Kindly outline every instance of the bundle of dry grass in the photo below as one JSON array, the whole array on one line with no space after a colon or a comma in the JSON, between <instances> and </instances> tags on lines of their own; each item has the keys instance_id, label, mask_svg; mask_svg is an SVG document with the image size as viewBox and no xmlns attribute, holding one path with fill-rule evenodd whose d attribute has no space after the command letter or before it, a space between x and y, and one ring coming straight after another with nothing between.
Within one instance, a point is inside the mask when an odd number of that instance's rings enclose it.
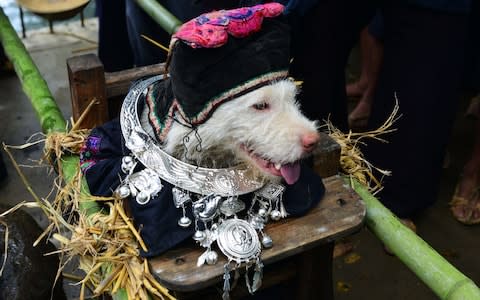
<instances>
[{"instance_id":1,"label":"bundle of dry grass","mask_svg":"<svg viewBox=\"0 0 480 300\"><path fill-rule=\"evenodd\" d=\"M398 100L396 98L396 103L392 112L388 119L376 130L356 133L350 131L347 133L343 133L328 120L324 124L322 129L326 131L341 147L340 167L342 172L351 177L356 179L361 183L368 187L370 192L374 194L378 193L382 188L382 181L384 176L390 176L391 172L376 167L366 160L360 149L360 145L365 145L364 139L375 139L384 142L388 142L380 136L397 130L392 127L396 120L401 116L397 115L399 110ZM381 174L380 180L375 176L375 171Z\"/></svg>"},{"instance_id":2,"label":"bundle of dry grass","mask_svg":"<svg viewBox=\"0 0 480 300\"><path fill-rule=\"evenodd\" d=\"M89 132L88 130L72 130L67 133L53 133L38 141L29 143L20 147L3 146L12 161L26 187L36 202L21 203L6 213L10 213L21 207L34 207L41 208L50 223L36 241L35 245L45 238L52 238L60 243L59 250L51 254L60 254L62 258L62 263L59 267L59 277L67 264L77 258L79 262L79 268L85 272L84 278L67 275L71 279L76 278L81 286L79 298L86 299L86 289L90 290L90 295L97 296L106 293L114 294L123 289L129 299L174 299L165 288L158 283L150 272L147 261L139 255L139 249L148 250L124 209L122 200L111 197L97 197L88 194L82 186L82 178L79 166L72 178L67 178L61 172L61 164L65 157L78 154ZM40 198L22 173L20 167L15 161L9 149L22 149L42 142L45 143L44 160L47 160L60 172L54 183L54 190L45 198ZM89 211L94 207L94 212Z\"/></svg>"}]
</instances>

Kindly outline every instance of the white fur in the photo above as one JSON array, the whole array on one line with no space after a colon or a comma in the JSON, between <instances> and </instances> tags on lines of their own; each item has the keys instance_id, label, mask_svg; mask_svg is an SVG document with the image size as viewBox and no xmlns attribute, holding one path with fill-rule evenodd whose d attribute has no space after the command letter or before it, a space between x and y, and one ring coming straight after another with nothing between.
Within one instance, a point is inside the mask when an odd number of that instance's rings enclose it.
<instances>
[{"instance_id":1,"label":"white fur","mask_svg":"<svg viewBox=\"0 0 480 300\"><path fill-rule=\"evenodd\" d=\"M242 148L242 144L258 156L280 164L291 163L299 160L307 155L302 145L302 135L316 133L317 129L316 123L309 120L300 112L298 104L295 99L297 90L295 84L289 80L284 80L260 88L240 97L220 105L208 120L198 127L197 133L201 140L201 151L198 151L199 140L189 128L174 122L166 138L164 146L165 151L181 159L206 167L228 167L242 162L255 165L254 161ZM253 106L266 103L269 109L259 110ZM183 138L188 135L188 142Z\"/></svg>"}]
</instances>

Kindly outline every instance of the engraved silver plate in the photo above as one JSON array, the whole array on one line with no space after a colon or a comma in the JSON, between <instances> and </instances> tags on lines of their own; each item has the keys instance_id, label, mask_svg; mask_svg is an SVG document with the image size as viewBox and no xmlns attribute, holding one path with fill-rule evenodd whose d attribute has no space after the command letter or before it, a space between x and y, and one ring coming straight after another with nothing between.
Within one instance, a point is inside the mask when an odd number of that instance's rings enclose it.
<instances>
[{"instance_id":1,"label":"engraved silver plate","mask_svg":"<svg viewBox=\"0 0 480 300\"><path fill-rule=\"evenodd\" d=\"M239 263L247 262L258 257L260 255L261 247L257 232L255 230L247 221L239 219L228 219L221 223L218 229L218 234L217 243L221 251L225 255L230 259Z\"/></svg>"},{"instance_id":2,"label":"engraved silver plate","mask_svg":"<svg viewBox=\"0 0 480 300\"><path fill-rule=\"evenodd\" d=\"M228 217L232 216L245 209L246 206L244 202L240 200L235 197L229 197L224 201L222 203L219 209L221 213Z\"/></svg>"},{"instance_id":3,"label":"engraved silver plate","mask_svg":"<svg viewBox=\"0 0 480 300\"><path fill-rule=\"evenodd\" d=\"M177 208L179 208L184 204L187 202L191 201L190 195L186 192L176 187L173 187L172 190L172 195L174 203Z\"/></svg>"},{"instance_id":4,"label":"engraved silver plate","mask_svg":"<svg viewBox=\"0 0 480 300\"><path fill-rule=\"evenodd\" d=\"M254 193L268 200L272 200L276 199L284 192L285 188L283 185L279 184L272 183L268 183L263 187L259 190Z\"/></svg>"},{"instance_id":5,"label":"engraved silver plate","mask_svg":"<svg viewBox=\"0 0 480 300\"><path fill-rule=\"evenodd\" d=\"M146 133L139 119L139 100L148 86L163 79L163 75L158 75L142 81L132 87L124 100L121 111L120 122L123 136L125 139L127 148L129 148L138 160L146 167L154 171L164 180L182 189L195 193L205 195L213 193L224 197L231 196L233 190L237 196L255 191L263 186L262 181L255 178L248 178L246 175L250 170L239 167L234 167L222 169L210 169L188 164L177 159L164 152L157 141Z\"/></svg>"}]
</instances>

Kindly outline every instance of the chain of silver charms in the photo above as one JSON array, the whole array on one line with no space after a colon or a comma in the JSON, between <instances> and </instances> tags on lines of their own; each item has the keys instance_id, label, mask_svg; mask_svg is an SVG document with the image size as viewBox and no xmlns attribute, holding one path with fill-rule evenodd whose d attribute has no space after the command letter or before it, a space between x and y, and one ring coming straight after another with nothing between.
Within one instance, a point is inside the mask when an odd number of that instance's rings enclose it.
<instances>
[{"instance_id":1,"label":"chain of silver charms","mask_svg":"<svg viewBox=\"0 0 480 300\"><path fill-rule=\"evenodd\" d=\"M271 237L264 232L265 224L270 220L277 221L284 218L287 214L283 205L282 196L285 188L282 184L267 183L264 187L254 192L252 201L244 219L239 218L238 214L246 210L246 204L236 195L225 197L213 194L203 195L194 193L175 186L172 189L172 196L175 207L182 210L182 216L177 222L180 227L187 228L194 226L195 231L192 237L205 251L197 258L197 266L217 264L218 254L212 247L215 241L220 251L227 257L227 262L224 266L224 283L222 299L230 299L229 292L236 283L239 276L238 268L243 264L246 269L245 275L246 285L250 293L254 293L261 286L263 273L263 264L260 257L262 247L270 248L274 245ZM126 175L115 192L120 198L134 197L136 202L141 205L145 205L161 191L163 187L161 179L156 172L148 168L134 173L134 170L139 161L133 156L125 156L122 160L121 169ZM191 209L195 220L191 220L186 214L186 209ZM249 280L249 269L254 266L253 280ZM234 283L230 284L231 279L230 272L235 271Z\"/></svg>"},{"instance_id":2,"label":"chain of silver charms","mask_svg":"<svg viewBox=\"0 0 480 300\"><path fill-rule=\"evenodd\" d=\"M122 106L120 121L126 147L133 153L122 158L121 170L127 175L114 192L121 198L133 197L141 205L145 205L163 189L162 179L173 185L172 194L175 207L182 209L183 215L178 221L178 225L184 228L195 226L195 232L192 237L200 246L207 250L197 258L197 266L217 264L219 254L211 247L215 241L220 251L227 257L227 262L224 266L224 275L223 300L230 299L229 294L239 277L238 267L244 265L246 269L245 276L248 291L253 294L262 284L263 264L260 257L262 247L271 248L274 242L264 231L265 224L270 220L276 221L287 216L282 199L285 188L282 184L269 183L264 184L254 178L245 177L247 171L236 167L225 169L209 169L187 164L176 159L163 151L155 140L146 133L139 120L138 101L148 86L158 80L162 80L163 76L157 76L137 83L127 95ZM246 205L238 196L252 192L254 196L243 220L237 215L246 209ZM137 163L143 164L146 168L134 173ZM193 222L186 214L186 209L191 209L194 217ZM249 269L253 266L254 271L253 280L249 280ZM235 275L231 285L231 270Z\"/></svg>"}]
</instances>

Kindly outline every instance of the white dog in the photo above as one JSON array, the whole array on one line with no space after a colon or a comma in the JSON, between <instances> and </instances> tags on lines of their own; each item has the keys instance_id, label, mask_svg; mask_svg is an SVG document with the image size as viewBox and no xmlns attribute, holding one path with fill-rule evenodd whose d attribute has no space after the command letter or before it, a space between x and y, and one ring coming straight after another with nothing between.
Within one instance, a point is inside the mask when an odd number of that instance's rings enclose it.
<instances>
[{"instance_id":1,"label":"white dog","mask_svg":"<svg viewBox=\"0 0 480 300\"><path fill-rule=\"evenodd\" d=\"M260 88L223 104L219 106L208 120L193 131L187 126L174 122L165 139L164 150L177 158L200 166L212 168L229 167L243 163L252 165L265 179L278 180L283 177L287 183L292 184L298 179L300 171L299 161L309 155L315 147L319 140L316 122L308 120L300 111L295 98L297 89L293 81L289 80L283 80Z\"/></svg>"}]
</instances>

